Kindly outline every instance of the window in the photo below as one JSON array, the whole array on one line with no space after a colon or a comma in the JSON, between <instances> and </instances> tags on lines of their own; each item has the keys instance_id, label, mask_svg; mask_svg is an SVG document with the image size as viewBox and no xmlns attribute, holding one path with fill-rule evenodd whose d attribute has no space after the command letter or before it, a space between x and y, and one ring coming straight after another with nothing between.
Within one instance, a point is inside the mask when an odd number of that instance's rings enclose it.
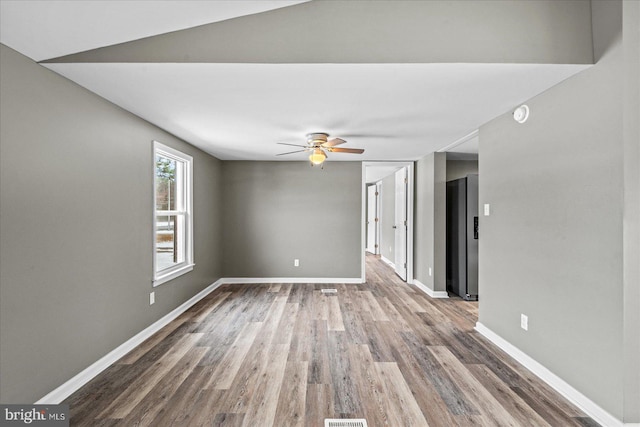
<instances>
[{"instance_id":1,"label":"window","mask_svg":"<svg viewBox=\"0 0 640 427\"><path fill-rule=\"evenodd\" d=\"M164 283L193 269L192 182L192 157L154 141L154 257L153 261L154 269L154 287Z\"/></svg>"}]
</instances>

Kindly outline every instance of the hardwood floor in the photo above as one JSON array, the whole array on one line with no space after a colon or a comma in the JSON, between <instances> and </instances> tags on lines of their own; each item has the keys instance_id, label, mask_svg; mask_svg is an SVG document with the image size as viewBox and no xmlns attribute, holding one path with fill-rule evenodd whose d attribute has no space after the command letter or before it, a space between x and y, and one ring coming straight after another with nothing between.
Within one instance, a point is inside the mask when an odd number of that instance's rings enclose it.
<instances>
[{"instance_id":1,"label":"hardwood floor","mask_svg":"<svg viewBox=\"0 0 640 427\"><path fill-rule=\"evenodd\" d=\"M477 319L478 303L454 298L435 301L399 279L380 259L367 255L367 283L358 285L280 284L223 285L67 399L71 413L71 425L90 426L324 426L324 418L365 418L370 426L597 426L593 421L472 329ZM322 288L337 288L338 294L322 294Z\"/></svg>"}]
</instances>

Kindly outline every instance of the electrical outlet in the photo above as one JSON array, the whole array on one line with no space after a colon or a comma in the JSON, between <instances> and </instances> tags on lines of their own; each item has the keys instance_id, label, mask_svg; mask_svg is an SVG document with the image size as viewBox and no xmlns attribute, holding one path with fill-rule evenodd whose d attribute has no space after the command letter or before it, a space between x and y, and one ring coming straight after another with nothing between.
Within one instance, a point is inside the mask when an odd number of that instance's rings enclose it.
<instances>
[{"instance_id":1,"label":"electrical outlet","mask_svg":"<svg viewBox=\"0 0 640 427\"><path fill-rule=\"evenodd\" d=\"M484 216L490 216L490 204L484 204Z\"/></svg>"},{"instance_id":2,"label":"electrical outlet","mask_svg":"<svg viewBox=\"0 0 640 427\"><path fill-rule=\"evenodd\" d=\"M294 267L299 267L299 259L294 259Z\"/></svg>"},{"instance_id":3,"label":"electrical outlet","mask_svg":"<svg viewBox=\"0 0 640 427\"><path fill-rule=\"evenodd\" d=\"M428 270L429 276L432 276L432 269L430 266Z\"/></svg>"},{"instance_id":4,"label":"electrical outlet","mask_svg":"<svg viewBox=\"0 0 640 427\"><path fill-rule=\"evenodd\" d=\"M528 329L528 316L524 314L521 314L521 328L525 330L526 332Z\"/></svg>"},{"instance_id":5,"label":"electrical outlet","mask_svg":"<svg viewBox=\"0 0 640 427\"><path fill-rule=\"evenodd\" d=\"M149 301L150 305L153 305L155 302L155 292L151 292L150 295Z\"/></svg>"}]
</instances>

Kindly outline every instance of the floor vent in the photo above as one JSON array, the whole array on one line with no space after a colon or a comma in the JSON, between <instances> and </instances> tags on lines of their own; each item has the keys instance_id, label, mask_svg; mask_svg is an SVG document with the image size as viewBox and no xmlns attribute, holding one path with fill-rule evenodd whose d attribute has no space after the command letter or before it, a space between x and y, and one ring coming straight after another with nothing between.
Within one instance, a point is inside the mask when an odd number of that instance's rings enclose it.
<instances>
[{"instance_id":1,"label":"floor vent","mask_svg":"<svg viewBox=\"0 0 640 427\"><path fill-rule=\"evenodd\" d=\"M367 423L365 419L325 419L324 427L367 427Z\"/></svg>"},{"instance_id":2,"label":"floor vent","mask_svg":"<svg viewBox=\"0 0 640 427\"><path fill-rule=\"evenodd\" d=\"M321 289L321 292L324 294L333 294L337 293L337 289L333 288L329 289ZM336 427L341 427L341 425L336 425ZM349 427L351 427L350 425Z\"/></svg>"}]
</instances>

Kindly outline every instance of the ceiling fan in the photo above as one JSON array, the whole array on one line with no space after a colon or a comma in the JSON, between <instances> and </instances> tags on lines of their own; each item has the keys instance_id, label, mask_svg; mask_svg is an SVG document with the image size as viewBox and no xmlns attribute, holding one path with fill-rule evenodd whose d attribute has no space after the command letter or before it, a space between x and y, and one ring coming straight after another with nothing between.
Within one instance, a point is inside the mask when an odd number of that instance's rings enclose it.
<instances>
[{"instance_id":1,"label":"ceiling fan","mask_svg":"<svg viewBox=\"0 0 640 427\"><path fill-rule=\"evenodd\" d=\"M277 154L278 156L291 154L301 152L309 151L312 153L309 157L312 167L314 165L322 165L327 157L326 152L362 154L364 149L349 148L335 147L337 146L346 143L346 141L340 138L336 138L328 140L329 134L321 132L311 133L306 135L307 145L284 143L279 143L277 144L299 147L303 149Z\"/></svg>"}]
</instances>

